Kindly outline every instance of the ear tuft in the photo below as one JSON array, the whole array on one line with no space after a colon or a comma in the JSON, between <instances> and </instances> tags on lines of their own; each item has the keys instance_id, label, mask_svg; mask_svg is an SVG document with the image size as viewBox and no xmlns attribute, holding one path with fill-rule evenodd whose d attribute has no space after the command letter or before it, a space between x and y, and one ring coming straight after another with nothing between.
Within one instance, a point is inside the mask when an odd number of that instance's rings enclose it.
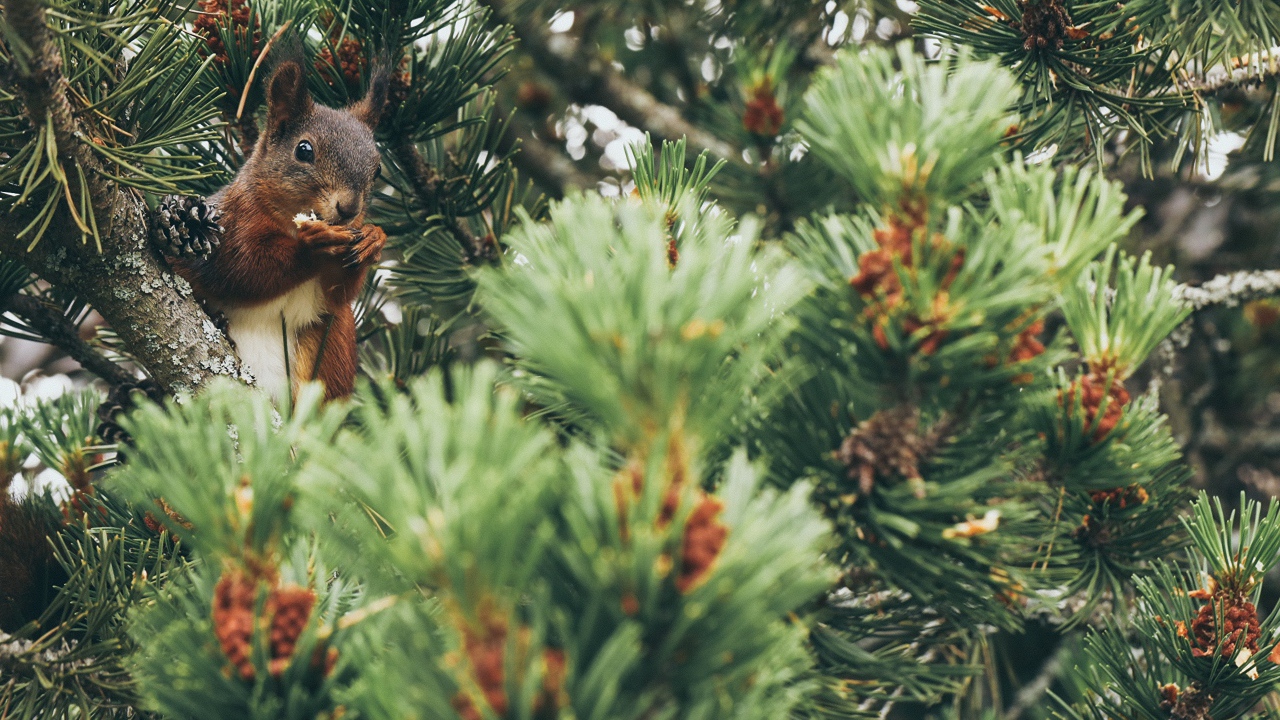
<instances>
[{"instance_id":1,"label":"ear tuft","mask_svg":"<svg viewBox=\"0 0 1280 720\"><path fill-rule=\"evenodd\" d=\"M390 76L390 71L385 63L379 62L374 67L371 76L368 90L363 98L350 106L348 110L358 119L372 130L376 130L386 106L388 95Z\"/></svg>"},{"instance_id":2,"label":"ear tuft","mask_svg":"<svg viewBox=\"0 0 1280 720\"><path fill-rule=\"evenodd\" d=\"M289 133L303 117L310 113L313 106L302 69L297 62L288 61L280 64L274 72L268 85L267 95L268 111L267 121L268 133L272 139L279 139Z\"/></svg>"}]
</instances>

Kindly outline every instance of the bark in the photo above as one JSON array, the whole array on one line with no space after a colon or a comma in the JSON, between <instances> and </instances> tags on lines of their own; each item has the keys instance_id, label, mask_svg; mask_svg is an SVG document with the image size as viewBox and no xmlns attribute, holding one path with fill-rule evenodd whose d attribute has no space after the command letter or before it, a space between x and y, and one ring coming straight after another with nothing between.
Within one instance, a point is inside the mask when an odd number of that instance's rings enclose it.
<instances>
[{"instance_id":1,"label":"bark","mask_svg":"<svg viewBox=\"0 0 1280 720\"><path fill-rule=\"evenodd\" d=\"M226 339L196 301L188 284L173 273L150 244L147 231L148 210L137 192L117 186L103 173L99 159L81 144L82 132L68 98L69 85L62 73L62 61L39 0L0 0L5 22L25 44L26 66L10 69L9 78L34 127L52 120L59 160L68 168L77 163L85 172L102 243L101 252L86 243L69 216L57 217L34 250L27 251L28 239L17 239L17 232L29 222L30 211L19 210L0 219L0 253L15 258L48 282L73 291L105 318L140 363L163 388L172 393L195 391L218 375L241 377L240 365Z\"/></svg>"}]
</instances>

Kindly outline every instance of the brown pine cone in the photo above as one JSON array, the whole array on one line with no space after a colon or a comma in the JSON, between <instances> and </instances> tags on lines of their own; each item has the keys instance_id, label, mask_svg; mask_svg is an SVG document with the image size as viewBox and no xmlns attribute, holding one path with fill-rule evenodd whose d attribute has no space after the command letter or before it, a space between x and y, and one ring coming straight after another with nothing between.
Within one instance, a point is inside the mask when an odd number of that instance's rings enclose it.
<instances>
[{"instance_id":1,"label":"brown pine cone","mask_svg":"<svg viewBox=\"0 0 1280 720\"><path fill-rule=\"evenodd\" d=\"M113 388L105 400L98 408L96 413L99 420L96 433L104 442L119 445L132 445L132 439L117 422L120 416L136 407L137 403L134 393L141 393L154 402L163 402L165 393L157 383L149 378L145 378L136 381L123 383Z\"/></svg>"},{"instance_id":2,"label":"brown pine cone","mask_svg":"<svg viewBox=\"0 0 1280 720\"><path fill-rule=\"evenodd\" d=\"M203 259L208 257L219 244L223 227L219 224L220 212L216 206L208 203L204 198L190 196L168 195L161 199L154 212L150 228L153 241L165 257Z\"/></svg>"}]
</instances>

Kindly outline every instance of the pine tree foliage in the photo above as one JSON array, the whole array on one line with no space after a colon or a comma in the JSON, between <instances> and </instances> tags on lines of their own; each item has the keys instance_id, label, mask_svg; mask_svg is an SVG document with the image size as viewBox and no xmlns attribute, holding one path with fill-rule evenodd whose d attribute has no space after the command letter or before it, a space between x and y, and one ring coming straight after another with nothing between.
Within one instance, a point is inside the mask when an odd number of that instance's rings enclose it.
<instances>
[{"instance_id":1,"label":"pine tree foliage","mask_svg":"<svg viewBox=\"0 0 1280 720\"><path fill-rule=\"evenodd\" d=\"M1139 611L1131 633L1113 623L1091 633L1086 641L1086 702L1063 706L1063 718L1110 718L1120 714L1148 718L1181 717L1238 717L1254 708L1276 682L1280 671L1275 613L1260 620L1257 605L1262 576L1280 560L1280 515L1274 502L1264 515L1259 505L1241 498L1239 514L1225 512L1221 502L1201 493L1189 517L1181 519L1192 541L1186 564L1158 561L1150 575L1137 580Z\"/></svg>"},{"instance_id":2,"label":"pine tree foliage","mask_svg":"<svg viewBox=\"0 0 1280 720\"><path fill-rule=\"evenodd\" d=\"M0 207L7 211L19 206L38 208L29 225L18 234L35 246L57 213L70 213L85 239L100 240L87 173L97 173L99 178L155 193L180 192L184 185L208 177L213 169L196 154L179 148L212 140L216 92L201 81L209 61L200 59L194 41L170 17L182 7L176 2L144 0L105 0L101 2L59 2L52 7L56 20L52 28L60 48L75 101L73 109L90 128L77 142L102 162L98 168L68 167L58 160L58 142L51 120L43 126L28 118L14 96L0 95L0 151L9 156L0 173L0 185L6 189ZM21 69L35 61L23 39L6 31L2 62Z\"/></svg>"},{"instance_id":3,"label":"pine tree foliage","mask_svg":"<svg viewBox=\"0 0 1280 720\"><path fill-rule=\"evenodd\" d=\"M193 8L160 0L43 3L93 163L66 164L56 134L0 89L0 211L38 208L21 237L37 243L56 216L70 214L86 242L97 236L91 194L101 180L147 196L212 193L253 150L269 67L283 57L301 60L316 100L339 107L363 95L375 66L392 70L391 102L376 134L383 161L369 216L390 234L389 258L356 301L362 384L350 401L322 404L317 385L280 404L232 382L125 412L106 443L95 389L0 411L0 717L315 718L784 718L993 717L1003 713L998 665L1016 663L1008 646L1048 635L1061 641L1054 713L1070 720L1256 717L1280 680L1277 617L1262 608L1262 577L1280 560L1280 510L1241 501L1238 518L1204 496L1188 508L1191 474L1155 397L1134 382L1151 353L1191 314L1167 268L1121 249L1142 214L1089 159L1172 142L1194 153L1219 120L1212 83L1274 82L1277 11L1269 2L993 0L988 4L920 0L914 25L929 41L830 53L829 22L845 3L604 3L574 8L582 33L541 40L558 5L539 1L203 0ZM575 104L597 96L684 111L662 116L688 138L630 146L631 189L615 198L571 191L548 203L517 173L499 83L518 57L582 74L559 83ZM55 326L5 314L0 332L32 340L76 330L90 310L72 288L50 287L11 259L0 258L0 310L35 301ZM679 58L672 73L641 89L620 75L657 56ZM32 61L24 41L0 18L5 68ZM107 329L92 347L116 360L131 350ZM61 495L37 487L43 470L69 480ZM1257 122L1270 148L1280 103ZM692 28L697 47L682 46L672 27Z\"/></svg>"}]
</instances>

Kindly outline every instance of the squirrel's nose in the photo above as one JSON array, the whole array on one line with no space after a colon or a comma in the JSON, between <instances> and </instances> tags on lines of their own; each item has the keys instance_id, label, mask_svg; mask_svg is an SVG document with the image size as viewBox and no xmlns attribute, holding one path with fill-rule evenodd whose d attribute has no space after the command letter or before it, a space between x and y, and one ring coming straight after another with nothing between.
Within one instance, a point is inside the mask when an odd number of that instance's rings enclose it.
<instances>
[{"instance_id":1,"label":"squirrel's nose","mask_svg":"<svg viewBox=\"0 0 1280 720\"><path fill-rule=\"evenodd\" d=\"M353 219L360 211L360 205L359 201L349 202L345 204L340 200L336 202L336 210L340 218L343 222Z\"/></svg>"}]
</instances>

